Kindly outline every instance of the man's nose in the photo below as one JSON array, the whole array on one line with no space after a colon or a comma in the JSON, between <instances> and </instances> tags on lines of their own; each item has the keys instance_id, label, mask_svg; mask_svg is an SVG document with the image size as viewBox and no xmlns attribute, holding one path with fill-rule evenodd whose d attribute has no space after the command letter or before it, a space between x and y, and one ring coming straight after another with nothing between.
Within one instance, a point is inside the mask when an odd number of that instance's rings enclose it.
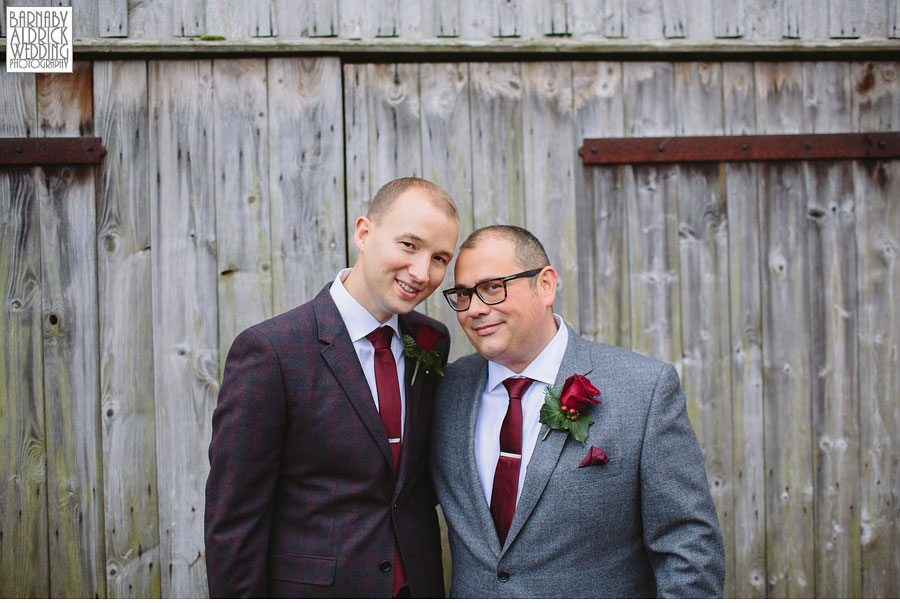
<instances>
[{"instance_id":1,"label":"man's nose","mask_svg":"<svg viewBox=\"0 0 900 603\"><path fill-rule=\"evenodd\" d=\"M478 295L473 292L470 301L470 305L466 312L467 312L469 316L476 317L485 315L490 312L490 306L484 303Z\"/></svg>"},{"instance_id":2,"label":"man's nose","mask_svg":"<svg viewBox=\"0 0 900 603\"><path fill-rule=\"evenodd\" d=\"M413 278L419 283L417 284L427 283L428 279L429 262L430 258L425 254L417 254L408 267L408 271Z\"/></svg>"}]
</instances>

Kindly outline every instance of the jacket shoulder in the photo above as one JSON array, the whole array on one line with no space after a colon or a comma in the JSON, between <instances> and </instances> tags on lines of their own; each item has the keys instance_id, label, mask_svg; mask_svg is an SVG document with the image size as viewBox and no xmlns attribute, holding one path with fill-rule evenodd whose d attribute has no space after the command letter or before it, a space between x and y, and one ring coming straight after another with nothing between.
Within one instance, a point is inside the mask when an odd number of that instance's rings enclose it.
<instances>
[{"instance_id":1,"label":"jacket shoulder","mask_svg":"<svg viewBox=\"0 0 900 603\"><path fill-rule=\"evenodd\" d=\"M427 326L440 332L445 337L449 337L449 331L445 325L441 322L417 311L412 311L403 317L410 326L414 328L418 326Z\"/></svg>"}]
</instances>

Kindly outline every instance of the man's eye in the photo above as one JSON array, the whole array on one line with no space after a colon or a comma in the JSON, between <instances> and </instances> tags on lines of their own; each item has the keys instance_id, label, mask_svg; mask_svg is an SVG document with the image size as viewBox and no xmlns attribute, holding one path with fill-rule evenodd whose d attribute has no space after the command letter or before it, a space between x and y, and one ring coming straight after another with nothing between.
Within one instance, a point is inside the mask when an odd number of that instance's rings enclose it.
<instances>
[{"instance_id":1,"label":"man's eye","mask_svg":"<svg viewBox=\"0 0 900 603\"><path fill-rule=\"evenodd\" d=\"M483 290L487 291L492 293L502 289L502 285L498 283L488 283L482 286Z\"/></svg>"},{"instance_id":2,"label":"man's eye","mask_svg":"<svg viewBox=\"0 0 900 603\"><path fill-rule=\"evenodd\" d=\"M461 300L466 300L470 298L471 294L468 290L460 290L456 292L456 296Z\"/></svg>"}]
</instances>

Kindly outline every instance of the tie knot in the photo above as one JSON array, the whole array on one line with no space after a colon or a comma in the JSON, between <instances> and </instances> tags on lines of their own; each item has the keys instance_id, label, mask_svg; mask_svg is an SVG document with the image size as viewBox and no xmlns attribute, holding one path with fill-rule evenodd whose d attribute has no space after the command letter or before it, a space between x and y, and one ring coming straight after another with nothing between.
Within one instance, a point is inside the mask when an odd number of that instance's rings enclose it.
<instances>
[{"instance_id":1,"label":"tie knot","mask_svg":"<svg viewBox=\"0 0 900 603\"><path fill-rule=\"evenodd\" d=\"M521 399L525 392L533 381L531 378L517 378L511 377L504 380L503 384L508 391L510 399Z\"/></svg>"},{"instance_id":2,"label":"tie knot","mask_svg":"<svg viewBox=\"0 0 900 603\"><path fill-rule=\"evenodd\" d=\"M393 332L391 328L392 327L384 326L376 329L366 336L366 337L372 344L376 350L388 348L390 347Z\"/></svg>"}]
</instances>

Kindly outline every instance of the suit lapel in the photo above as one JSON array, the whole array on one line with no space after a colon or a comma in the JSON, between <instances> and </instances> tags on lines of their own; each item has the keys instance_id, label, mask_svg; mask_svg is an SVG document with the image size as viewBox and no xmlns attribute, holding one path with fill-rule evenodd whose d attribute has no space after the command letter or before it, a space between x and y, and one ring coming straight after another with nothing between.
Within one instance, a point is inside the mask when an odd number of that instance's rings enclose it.
<instances>
[{"instance_id":1,"label":"suit lapel","mask_svg":"<svg viewBox=\"0 0 900 603\"><path fill-rule=\"evenodd\" d=\"M390 447L381 419L377 411L372 395L346 328L326 286L315 299L313 305L317 319L319 340L323 345L321 352L323 358L334 374L335 378L359 416L362 422L378 446L389 465L393 465Z\"/></svg>"},{"instance_id":2,"label":"suit lapel","mask_svg":"<svg viewBox=\"0 0 900 603\"><path fill-rule=\"evenodd\" d=\"M547 430L546 426L542 425L533 453L528 466L522 490L504 547L503 552L507 550L533 511L544 490L557 463L564 445L569 435L567 431L552 430L545 440L541 439ZM560 392L566 379L573 374L588 375L593 369L588 348L574 332L567 323L568 335L567 347L553 387Z\"/></svg>"},{"instance_id":3,"label":"suit lapel","mask_svg":"<svg viewBox=\"0 0 900 603\"><path fill-rule=\"evenodd\" d=\"M419 438L421 431L418 427L421 414L421 394L425 378L424 372L420 370L413 385L411 381L415 368L415 362L403 354L405 365L404 378L405 398L405 417L402 447L395 491L399 493L410 470L410 463L419 453L418 449L421 445ZM413 335L412 322L408 316L398 316L401 340L404 334Z\"/></svg>"}]
</instances>

